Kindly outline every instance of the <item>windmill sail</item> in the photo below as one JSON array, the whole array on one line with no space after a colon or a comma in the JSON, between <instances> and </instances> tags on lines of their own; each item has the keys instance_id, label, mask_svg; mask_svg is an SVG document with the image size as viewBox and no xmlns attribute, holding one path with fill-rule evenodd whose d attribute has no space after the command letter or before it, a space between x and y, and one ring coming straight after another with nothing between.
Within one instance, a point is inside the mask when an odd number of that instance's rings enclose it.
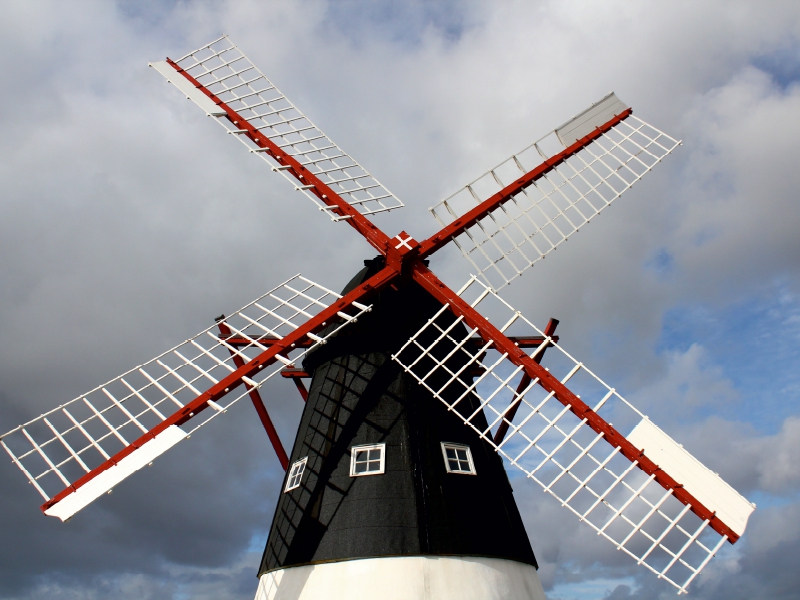
<instances>
[{"instance_id":1,"label":"windmill sail","mask_svg":"<svg viewBox=\"0 0 800 600\"><path fill-rule=\"evenodd\" d=\"M536 482L601 536L683 592L726 541L734 542L743 532L754 506L649 421L642 413L553 341L547 357L548 370L578 396L575 402L587 404L595 422L580 417L534 379L518 386L526 372L513 364L488 341L476 348L470 341L477 331L464 327L462 318L453 319L446 305L392 357L522 474ZM543 335L537 328L474 277L457 294L504 333ZM504 423L509 432L496 444L493 432ZM649 473L643 469L654 461L658 465ZM542 352L548 344L542 344L532 355ZM622 439L617 438L617 432L630 432ZM665 487L665 480L678 484Z\"/></svg>"},{"instance_id":2,"label":"windmill sail","mask_svg":"<svg viewBox=\"0 0 800 600\"><path fill-rule=\"evenodd\" d=\"M298 355L290 359L280 354L274 355L273 367L260 370L248 377L240 372L255 359L343 297L297 274L225 319L230 335L219 335L215 327L207 329L157 357L90 391L0 436L0 443L44 499L43 511L48 515L66 520L130 475L143 467L229 408L274 375L369 310L369 306L352 302L349 313L339 312L338 319L318 335L306 333Z\"/></svg>"},{"instance_id":3,"label":"windmill sail","mask_svg":"<svg viewBox=\"0 0 800 600\"><path fill-rule=\"evenodd\" d=\"M563 125L514 155L429 210L444 228L491 198L497 199L496 206L458 234L455 242L486 283L496 291L506 285L557 247L637 182L680 143L666 134L630 114L631 110L612 93Z\"/></svg>"},{"instance_id":4,"label":"windmill sail","mask_svg":"<svg viewBox=\"0 0 800 600\"><path fill-rule=\"evenodd\" d=\"M223 36L174 62L161 61L150 64L184 93L210 116L228 116L227 112L173 66L177 65L223 103L301 164L347 202L365 215L389 211L403 206L402 202L356 161L328 137L288 100L227 37ZM246 135L241 123L235 123L226 118L217 121L276 170L283 168L274 165L268 155ZM284 174L301 191L325 211L331 210L307 187ZM338 220L331 211L331 219Z\"/></svg>"}]
</instances>

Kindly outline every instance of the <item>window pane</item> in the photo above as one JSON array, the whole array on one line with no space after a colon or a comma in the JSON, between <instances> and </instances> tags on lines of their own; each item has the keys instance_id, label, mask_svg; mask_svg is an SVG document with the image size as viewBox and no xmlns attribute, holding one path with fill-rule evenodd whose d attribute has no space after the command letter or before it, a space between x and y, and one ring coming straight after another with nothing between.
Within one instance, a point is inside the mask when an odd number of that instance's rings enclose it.
<instances>
[{"instance_id":1,"label":"window pane","mask_svg":"<svg viewBox=\"0 0 800 600\"><path fill-rule=\"evenodd\" d=\"M445 460L445 464L448 472L452 473L469 474L476 474L475 470L471 463L471 453L470 449L459 444L443 442L441 444Z\"/></svg>"},{"instance_id":2,"label":"window pane","mask_svg":"<svg viewBox=\"0 0 800 600\"><path fill-rule=\"evenodd\" d=\"M383 443L370 446L355 447L351 449L351 476L362 475L379 474L383 472L382 464L385 450Z\"/></svg>"},{"instance_id":3,"label":"window pane","mask_svg":"<svg viewBox=\"0 0 800 600\"><path fill-rule=\"evenodd\" d=\"M306 467L307 457L305 457L292 464L284 491L287 492L298 487L299 487Z\"/></svg>"}]
</instances>

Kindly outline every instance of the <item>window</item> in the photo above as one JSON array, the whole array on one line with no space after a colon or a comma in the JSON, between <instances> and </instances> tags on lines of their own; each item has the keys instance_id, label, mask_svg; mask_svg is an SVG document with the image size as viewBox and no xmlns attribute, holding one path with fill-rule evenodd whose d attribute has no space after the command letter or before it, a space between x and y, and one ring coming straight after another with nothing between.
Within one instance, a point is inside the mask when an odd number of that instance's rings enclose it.
<instances>
[{"instance_id":1,"label":"window","mask_svg":"<svg viewBox=\"0 0 800 600\"><path fill-rule=\"evenodd\" d=\"M356 446L351 448L351 456L350 477L379 474L384 473L385 463L385 444L374 444L370 445Z\"/></svg>"},{"instance_id":2,"label":"window","mask_svg":"<svg viewBox=\"0 0 800 600\"><path fill-rule=\"evenodd\" d=\"M446 467L448 473L468 474L475 475L476 473L471 453L469 446L452 443L442 442L441 445Z\"/></svg>"},{"instance_id":3,"label":"window","mask_svg":"<svg viewBox=\"0 0 800 600\"><path fill-rule=\"evenodd\" d=\"M290 491L299 487L304 473L308 457L307 456L294 462L291 467L284 492Z\"/></svg>"}]
</instances>

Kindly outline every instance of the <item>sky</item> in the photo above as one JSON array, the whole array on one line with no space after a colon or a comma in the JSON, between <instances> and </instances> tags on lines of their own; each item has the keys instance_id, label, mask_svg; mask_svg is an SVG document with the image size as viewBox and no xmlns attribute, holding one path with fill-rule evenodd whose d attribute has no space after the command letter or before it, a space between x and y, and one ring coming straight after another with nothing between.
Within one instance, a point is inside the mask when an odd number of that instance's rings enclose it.
<instances>
[{"instance_id":1,"label":"sky","mask_svg":"<svg viewBox=\"0 0 800 600\"><path fill-rule=\"evenodd\" d=\"M373 251L344 224L334 224L162 80L146 63L181 56L226 32L295 104L400 198L407 208L374 219L390 236L404 229L420 240L437 228L426 209L613 90L642 118L684 142L658 168L566 244L501 293L508 302L539 325L556 316L563 345L758 506L741 541L721 552L689 590L694 599L793 599L800 584L800 212L800 4L787 1L559 2L294 1L6 1L0 21L0 70L8 92L0 96L0 428L3 432L164 351L298 272L332 289L340 289ZM0 599L252 598L257 570L283 474L259 424L244 403L64 524L39 512L40 498L8 460L0 460ZM550 600L669 598L674 590L603 543L575 534L583 525L524 480L514 488ZM290 446L303 404L290 383L278 381L263 391L286 446ZM450 247L432 257L431 268L455 286L468 276L468 264Z\"/></svg>"}]
</instances>

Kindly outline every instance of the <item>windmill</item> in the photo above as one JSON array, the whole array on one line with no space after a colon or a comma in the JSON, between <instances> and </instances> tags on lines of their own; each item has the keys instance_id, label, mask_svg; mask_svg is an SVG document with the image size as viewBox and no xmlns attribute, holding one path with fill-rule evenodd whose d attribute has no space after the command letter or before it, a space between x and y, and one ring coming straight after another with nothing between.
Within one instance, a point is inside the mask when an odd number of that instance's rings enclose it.
<instances>
[{"instance_id":1,"label":"windmill","mask_svg":"<svg viewBox=\"0 0 800 600\"><path fill-rule=\"evenodd\" d=\"M508 481L532 480L601 537L683 593L722 545L737 542L754 507L561 346L553 319L541 330L499 296L498 291L539 261L621 195L678 146L679 142L643 121L612 93L430 209L442 229L422 242L403 231L391 238L369 220L371 215L403 207L401 201L295 108L225 35L176 61L168 60L150 65L336 222L357 230L377 252L340 294L298 274L174 348L108 382L0 436L0 443L44 500L43 513L66 520L246 397L252 402L286 473L261 565L256 598L543 598L535 557ZM260 395L264 382L278 376L292 379L306 404L292 449L287 453ZM446 285L428 268L428 257L451 242L459 247L475 273L457 292Z\"/></svg>"}]
</instances>

